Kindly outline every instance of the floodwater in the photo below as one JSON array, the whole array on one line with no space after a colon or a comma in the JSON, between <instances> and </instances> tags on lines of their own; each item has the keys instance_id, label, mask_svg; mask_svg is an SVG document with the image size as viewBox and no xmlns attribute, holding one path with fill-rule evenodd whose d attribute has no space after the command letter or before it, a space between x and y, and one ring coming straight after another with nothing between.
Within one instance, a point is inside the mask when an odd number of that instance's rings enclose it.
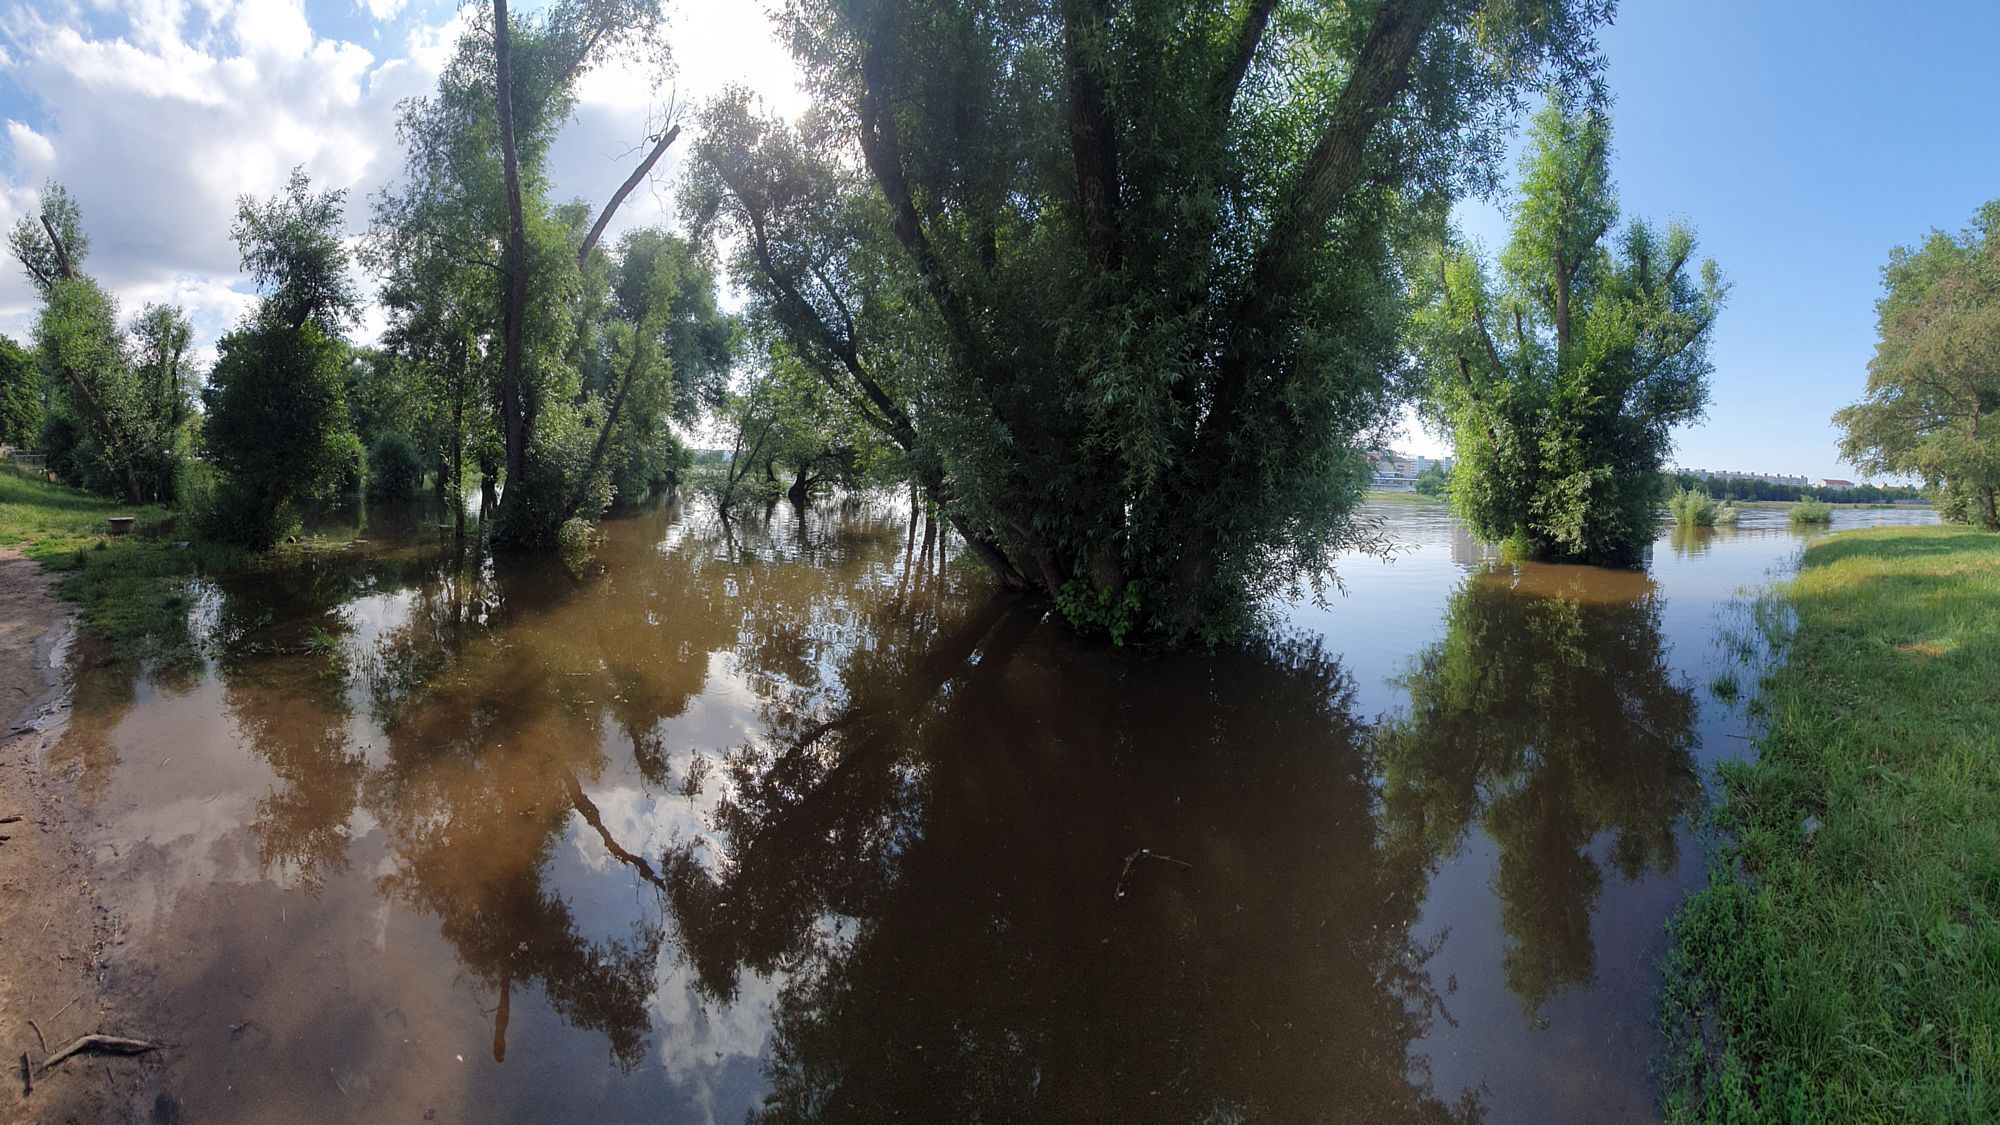
<instances>
[{"instance_id":1,"label":"floodwater","mask_svg":"<svg viewBox=\"0 0 2000 1125\"><path fill-rule=\"evenodd\" d=\"M459 548L418 512L380 515L349 548L201 585L191 623L206 655L193 667L145 669L78 647L75 714L50 756L70 767L93 820L104 900L122 905L119 985L145 999L143 1033L170 1041L165 1097L189 1121L1200 1121L1640 1121L1653 1119L1654 996L1665 919L1702 872L1696 817L1715 761L1744 752L1749 725L1739 694L1760 659L1742 595L1792 565L1802 539L1761 510L1737 530L1661 537L1644 572L1500 563L1430 504L1371 508L1401 549L1394 561L1344 559L1345 592L1280 607L1270 639L1221 656L1159 655L1077 640L1030 608L989 599L972 569L891 508L828 508L736 522L664 507L611 521L590 565L522 567ZM1839 525L1931 521L1929 511L1841 511Z\"/></svg>"}]
</instances>

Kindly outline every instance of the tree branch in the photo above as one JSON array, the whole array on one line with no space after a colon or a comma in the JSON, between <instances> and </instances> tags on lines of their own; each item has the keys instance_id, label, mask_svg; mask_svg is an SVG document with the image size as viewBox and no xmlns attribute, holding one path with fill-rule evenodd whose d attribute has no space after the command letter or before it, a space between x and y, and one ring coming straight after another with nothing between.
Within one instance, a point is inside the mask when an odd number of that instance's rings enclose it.
<instances>
[{"instance_id":1,"label":"tree branch","mask_svg":"<svg viewBox=\"0 0 2000 1125\"><path fill-rule=\"evenodd\" d=\"M46 212L39 216L41 224L49 237L53 249L57 257L61 278L73 281L77 276L75 268L66 246L52 224Z\"/></svg>"},{"instance_id":2,"label":"tree branch","mask_svg":"<svg viewBox=\"0 0 2000 1125\"><path fill-rule=\"evenodd\" d=\"M647 175L680 133L680 126L675 124L659 135L653 148L616 191L607 203L583 241L577 256L578 267L581 271L612 217L628 196Z\"/></svg>"},{"instance_id":3,"label":"tree branch","mask_svg":"<svg viewBox=\"0 0 2000 1125\"><path fill-rule=\"evenodd\" d=\"M1279 0L1251 0L1233 41L1223 69L1220 73L1211 100L1218 128L1228 117Z\"/></svg>"}]
</instances>

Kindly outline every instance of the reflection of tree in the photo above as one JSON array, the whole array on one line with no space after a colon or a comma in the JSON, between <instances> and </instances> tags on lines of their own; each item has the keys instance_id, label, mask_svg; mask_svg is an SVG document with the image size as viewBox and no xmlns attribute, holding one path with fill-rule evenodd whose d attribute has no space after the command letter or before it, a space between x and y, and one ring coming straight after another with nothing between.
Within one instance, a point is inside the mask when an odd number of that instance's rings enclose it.
<instances>
[{"instance_id":1,"label":"reflection of tree","mask_svg":"<svg viewBox=\"0 0 2000 1125\"><path fill-rule=\"evenodd\" d=\"M217 579L213 635L215 666L230 717L252 750L276 774L276 784L260 801L251 827L263 869L290 871L310 893L321 887L326 877L347 870L347 846L364 762L348 740L346 688L350 672L341 641L352 630L343 613L343 605L382 576L383 564L356 566L313 558L293 569L242 571Z\"/></svg>"},{"instance_id":2,"label":"reflection of tree","mask_svg":"<svg viewBox=\"0 0 2000 1125\"><path fill-rule=\"evenodd\" d=\"M1670 548L1677 558L1699 557L1710 552L1713 543L1719 534L1715 528L1676 524L1670 529L1669 538Z\"/></svg>"},{"instance_id":3,"label":"reflection of tree","mask_svg":"<svg viewBox=\"0 0 2000 1125\"><path fill-rule=\"evenodd\" d=\"M1061 630L997 608L944 629L935 644L860 646L843 668L844 699L791 713L775 698L772 735L731 757L732 789L715 814L712 855L691 844L670 856L669 879L683 944L706 990L728 996L740 971L788 970L769 1066L765 1120L1243 1120L1452 1120L1478 1115L1472 1101L1437 1097L1409 1049L1439 1011L1420 949L1407 938L1427 872L1380 852L1370 767L1344 672L1315 646L1286 643L1252 656L1147 660L1076 642ZM1126 857L1145 846L1194 866L1140 859L1121 877Z\"/></svg>"},{"instance_id":4,"label":"reflection of tree","mask_svg":"<svg viewBox=\"0 0 2000 1125\"><path fill-rule=\"evenodd\" d=\"M900 533L862 521L825 521L780 535L762 529L735 538L718 527L654 509L608 524L589 577L487 555L450 541L398 547L393 540L235 579L219 598L218 668L236 723L279 778L252 825L265 863L295 871L309 884L345 868L352 815L364 805L381 826L393 866L379 883L384 891L434 916L465 968L492 996L495 1057L504 1056L513 1003L522 988L538 987L564 1020L604 1034L621 1065L635 1066L644 1054L665 921L657 902L620 934L588 934L552 877L562 839L579 824L642 883L666 890L662 870L616 836L587 790L627 748L647 785L665 789L670 779L660 731L702 691L714 653L734 652L760 695L825 694L837 654L872 645L892 651L909 642L869 634L875 610L896 589L880 562L904 546ZM373 764L349 743L349 690L360 671L360 698L387 738L386 756ZM372 644L359 644L357 615L385 629ZM927 622L904 621L902 636L927 633ZM702 773L691 769L681 789L694 792Z\"/></svg>"},{"instance_id":5,"label":"reflection of tree","mask_svg":"<svg viewBox=\"0 0 2000 1125\"><path fill-rule=\"evenodd\" d=\"M1410 696L1410 713L1380 726L1376 733L1392 849L1433 859L1456 854L1463 836L1476 823L1498 844L1503 926L1513 942L1503 959L1507 982L1531 1012L1560 991L1595 978L1590 917L1604 877L1591 845L1610 832L1607 862L1625 880L1670 869L1676 860L1675 828L1696 806L1701 792L1691 756L1697 698L1668 668L1657 596L1643 574L1535 566L1476 574L1453 597L1446 613L1447 637L1420 654L1401 682Z\"/></svg>"},{"instance_id":6,"label":"reflection of tree","mask_svg":"<svg viewBox=\"0 0 2000 1125\"><path fill-rule=\"evenodd\" d=\"M397 866L381 880L385 890L436 916L466 970L487 985L496 997L494 1055L504 1059L511 1001L516 987L539 982L552 1007L573 1025L604 1033L622 1066L635 1066L644 1053L653 970L661 939L657 925L638 925L628 938L592 939L583 934L564 897L546 885L549 865L581 796L579 777L594 777L604 766L594 715L561 672L540 667L533 658L501 652L469 683L451 682L430 693L392 729L388 764L369 778L367 800L388 833Z\"/></svg>"}]
</instances>

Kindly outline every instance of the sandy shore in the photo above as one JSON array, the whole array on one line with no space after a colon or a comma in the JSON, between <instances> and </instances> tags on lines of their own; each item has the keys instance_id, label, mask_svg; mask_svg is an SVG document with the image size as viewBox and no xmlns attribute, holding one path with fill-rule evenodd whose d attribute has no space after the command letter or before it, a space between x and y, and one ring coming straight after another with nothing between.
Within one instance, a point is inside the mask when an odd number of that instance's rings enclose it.
<instances>
[{"instance_id":1,"label":"sandy shore","mask_svg":"<svg viewBox=\"0 0 2000 1125\"><path fill-rule=\"evenodd\" d=\"M163 1116L142 1108L157 1062L80 1055L44 1073L40 1061L81 1034L124 1031L104 992L107 950L115 940L113 916L94 891L81 820L64 777L50 773L41 763L45 747L60 735L66 711L61 663L73 627L68 607L57 598L50 576L20 554L0 547L0 820L0 932L0 1060L7 1078L0 1090L0 1123L176 1120L170 1103L160 1106Z\"/></svg>"}]
</instances>

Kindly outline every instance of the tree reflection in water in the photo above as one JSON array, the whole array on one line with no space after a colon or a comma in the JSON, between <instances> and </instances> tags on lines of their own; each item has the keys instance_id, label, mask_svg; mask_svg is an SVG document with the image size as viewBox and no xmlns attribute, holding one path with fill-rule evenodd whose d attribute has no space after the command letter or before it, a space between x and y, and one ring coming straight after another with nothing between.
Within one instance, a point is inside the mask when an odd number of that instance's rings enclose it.
<instances>
[{"instance_id":1,"label":"tree reflection in water","mask_svg":"<svg viewBox=\"0 0 2000 1125\"><path fill-rule=\"evenodd\" d=\"M1366 739L1353 714L1350 679L1315 643L1289 640L1237 656L1148 658L1078 643L1061 628L994 605L946 629L935 644L859 646L846 666L839 706L774 707L771 734L733 755L711 849L684 845L668 862L676 924L705 989L727 997L739 972L789 971L776 1014L764 1120L797 1120L1455 1120L1478 1116L1471 1096L1440 1098L1410 1050L1442 1007L1409 933L1426 871L1381 853ZM1132 861L1142 847L1180 861Z\"/></svg>"},{"instance_id":2,"label":"tree reflection in water","mask_svg":"<svg viewBox=\"0 0 2000 1125\"><path fill-rule=\"evenodd\" d=\"M494 1058L504 1059L513 1004L532 989L566 1022L602 1034L622 1069L645 1059L660 989L679 963L711 1003L740 1001L746 974L782 981L765 1052L765 1119L1468 1120L1481 1114L1473 1093L1434 1089L1417 1043L1446 1012L1415 924L1433 875L1476 825L1499 842L1508 981L1531 1009L1594 971L1588 921L1608 864L1628 878L1673 862L1674 826L1699 797L1689 752L1695 700L1667 675L1657 602L1642 576L1572 590L1562 571L1528 568L1478 577L1452 598L1446 639L1420 655L1405 679L1412 711L1371 732L1355 715L1350 677L1316 642L1291 638L1213 656L1150 656L1081 642L1028 607L937 596L946 549L929 528L821 514L785 532L647 513L610 526L594 572L578 579L443 544L357 552L313 572L229 580L219 592L216 668L234 721L276 776L251 825L262 862L313 887L345 870L355 824L374 821L387 857L374 887L432 917L491 1014ZM720 667L754 702L759 735L719 759L663 741ZM615 773L654 796L699 796L700 835L626 840L592 798ZM632 874L633 903L579 918L555 860L576 832Z\"/></svg>"},{"instance_id":3,"label":"tree reflection in water","mask_svg":"<svg viewBox=\"0 0 2000 1125\"><path fill-rule=\"evenodd\" d=\"M1476 573L1454 594L1446 611L1447 636L1418 655L1399 683L1409 693L1408 713L1379 725L1374 736L1382 767L1389 850L1431 863L1456 854L1475 825L1498 844L1502 925L1512 944L1502 957L1506 982L1530 1014L1565 988L1590 984L1596 963L1589 922L1608 866L1627 881L1672 868L1677 859L1676 827L1697 807L1702 793L1693 761L1697 696L1669 669L1656 590L1642 572L1527 564ZM1594 843L1607 833L1610 839L1601 861Z\"/></svg>"}]
</instances>

